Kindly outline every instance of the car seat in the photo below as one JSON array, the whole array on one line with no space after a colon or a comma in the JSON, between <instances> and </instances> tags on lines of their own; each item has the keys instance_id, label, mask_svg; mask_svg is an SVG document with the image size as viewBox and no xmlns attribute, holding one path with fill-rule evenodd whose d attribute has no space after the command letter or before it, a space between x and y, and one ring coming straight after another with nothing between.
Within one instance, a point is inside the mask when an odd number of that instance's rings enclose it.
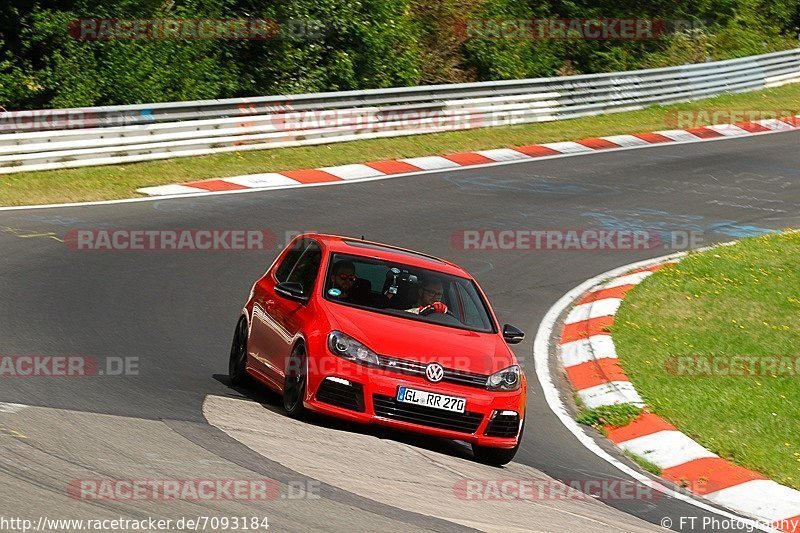
<instances>
[{"instance_id":1,"label":"car seat","mask_svg":"<svg viewBox=\"0 0 800 533\"><path fill-rule=\"evenodd\" d=\"M368 279L362 278L356 278L356 279L351 290L352 299L355 303L364 304L369 304L372 298L371 287L371 283Z\"/></svg>"},{"instance_id":2,"label":"car seat","mask_svg":"<svg viewBox=\"0 0 800 533\"><path fill-rule=\"evenodd\" d=\"M414 281L399 279L397 283L398 289L397 293L388 301L387 307L391 309L397 309L404 310L412 308L416 306L419 297L418 292L420 284ZM391 279L387 279L383 285L382 294L386 293L391 285Z\"/></svg>"}]
</instances>

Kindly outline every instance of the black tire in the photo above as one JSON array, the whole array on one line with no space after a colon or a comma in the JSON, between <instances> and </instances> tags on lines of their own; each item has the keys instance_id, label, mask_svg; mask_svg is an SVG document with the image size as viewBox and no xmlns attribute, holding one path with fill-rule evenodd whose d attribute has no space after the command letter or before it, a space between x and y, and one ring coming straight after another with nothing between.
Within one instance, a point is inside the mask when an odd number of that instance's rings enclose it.
<instances>
[{"instance_id":1,"label":"black tire","mask_svg":"<svg viewBox=\"0 0 800 533\"><path fill-rule=\"evenodd\" d=\"M283 394L283 402L284 408L288 416L295 419L302 419L306 414L306 409L303 402L306 393L307 377L307 369L305 348L302 344L298 344L293 350L288 363L285 378Z\"/></svg>"},{"instance_id":2,"label":"black tire","mask_svg":"<svg viewBox=\"0 0 800 533\"><path fill-rule=\"evenodd\" d=\"M512 461L518 450L522 441L522 437L524 432L524 419L523 424L519 437L517 445L511 449L489 447L472 444L472 448L475 459L481 463L497 467L502 466Z\"/></svg>"},{"instance_id":3,"label":"black tire","mask_svg":"<svg viewBox=\"0 0 800 533\"><path fill-rule=\"evenodd\" d=\"M237 324L232 343L229 361L229 379L232 386L246 386L250 384L250 378L245 369L247 358L247 323L245 318L241 317Z\"/></svg>"}]
</instances>

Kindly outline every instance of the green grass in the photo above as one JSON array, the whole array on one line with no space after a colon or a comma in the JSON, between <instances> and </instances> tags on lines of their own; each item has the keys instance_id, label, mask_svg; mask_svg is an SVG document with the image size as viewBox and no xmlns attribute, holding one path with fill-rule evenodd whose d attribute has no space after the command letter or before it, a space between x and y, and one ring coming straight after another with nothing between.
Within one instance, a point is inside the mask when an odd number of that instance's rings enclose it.
<instances>
[{"instance_id":1,"label":"green grass","mask_svg":"<svg viewBox=\"0 0 800 533\"><path fill-rule=\"evenodd\" d=\"M617 405L603 406L591 409L581 409L577 421L582 424L591 426L600 431L605 433L606 426L617 427L628 425L641 413L642 409L630 404L619 404Z\"/></svg>"},{"instance_id":2,"label":"green grass","mask_svg":"<svg viewBox=\"0 0 800 533\"><path fill-rule=\"evenodd\" d=\"M771 356L796 361L800 359L800 232L787 232L743 240L734 245L691 255L674 267L660 270L628 294L618 313L612 330L622 366L651 409L715 453L736 463L759 472L783 484L800 489L800 365L796 365L794 373L737 363L729 358L736 356ZM708 368L675 364L675 357L715 357L746 375L754 368L757 375L732 376L725 372L708 372Z\"/></svg>"},{"instance_id":3,"label":"green grass","mask_svg":"<svg viewBox=\"0 0 800 533\"><path fill-rule=\"evenodd\" d=\"M642 469L655 475L660 476L663 470L655 464L643 457L627 450L623 450L623 454L629 458L642 468Z\"/></svg>"},{"instance_id":4,"label":"green grass","mask_svg":"<svg viewBox=\"0 0 800 533\"><path fill-rule=\"evenodd\" d=\"M796 114L800 109L800 83L751 93L724 96L671 106L654 106L643 110L569 120L394 138L357 141L316 146L239 152L119 165L0 175L0 205L17 205L125 198L136 196L135 190L141 187L184 182L193 180L380 160L534 144L609 135L644 132L675 127L668 118L678 111L784 111ZM728 122L723 117L717 121Z\"/></svg>"},{"instance_id":5,"label":"green grass","mask_svg":"<svg viewBox=\"0 0 800 533\"><path fill-rule=\"evenodd\" d=\"M622 427L628 425L641 414L642 409L631 404L619 404L588 409L580 401L579 408L579 413L577 419L579 423L590 426L594 428L603 435L608 437L608 427ZM656 475L661 475L661 469L656 465L645 458L632 452L625 450L622 452L644 470Z\"/></svg>"}]
</instances>

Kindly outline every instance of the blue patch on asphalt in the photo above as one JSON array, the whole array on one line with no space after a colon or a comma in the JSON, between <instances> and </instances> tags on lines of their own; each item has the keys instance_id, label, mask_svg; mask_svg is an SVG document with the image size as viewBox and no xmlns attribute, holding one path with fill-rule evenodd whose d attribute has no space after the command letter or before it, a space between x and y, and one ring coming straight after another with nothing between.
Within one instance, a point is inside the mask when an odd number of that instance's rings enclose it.
<instances>
[{"instance_id":1,"label":"blue patch on asphalt","mask_svg":"<svg viewBox=\"0 0 800 533\"><path fill-rule=\"evenodd\" d=\"M493 191L515 191L525 193L531 193L560 196L572 196L578 194L617 194L621 192L619 187L588 183L567 182L560 178L553 176L539 176L535 175L525 176L529 181L521 181L519 177L511 177L505 178L483 175L473 176L462 173L445 174L443 178L462 189L475 189L480 192Z\"/></svg>"},{"instance_id":2,"label":"blue patch on asphalt","mask_svg":"<svg viewBox=\"0 0 800 533\"><path fill-rule=\"evenodd\" d=\"M716 232L735 237L740 238L756 236L772 233L776 233L780 230L771 229L744 224L740 224L732 221L724 221L708 226L707 231Z\"/></svg>"},{"instance_id":3,"label":"blue patch on asphalt","mask_svg":"<svg viewBox=\"0 0 800 533\"><path fill-rule=\"evenodd\" d=\"M635 216L617 216L600 212L583 212L582 216L594 220L600 228L610 230L647 230L666 233L676 231L682 231L702 233L717 233L736 238L748 237L774 233L778 230L737 222L733 220L725 220L717 222L707 222L705 217L697 215L681 215L660 210L642 209L638 213L655 217L655 219L644 218ZM660 221L657 217L663 217Z\"/></svg>"}]
</instances>

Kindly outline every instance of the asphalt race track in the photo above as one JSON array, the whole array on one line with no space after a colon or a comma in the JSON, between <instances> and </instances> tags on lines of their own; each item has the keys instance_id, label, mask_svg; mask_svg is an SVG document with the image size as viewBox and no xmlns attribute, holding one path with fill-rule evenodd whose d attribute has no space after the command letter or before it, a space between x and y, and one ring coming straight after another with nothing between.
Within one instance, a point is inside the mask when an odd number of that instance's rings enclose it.
<instances>
[{"instance_id":1,"label":"asphalt race track","mask_svg":"<svg viewBox=\"0 0 800 533\"><path fill-rule=\"evenodd\" d=\"M61 240L70 229L199 229L228 228L269 230L282 242L285 232L316 231L366 237L443 256L471 270L486 291L500 319L526 330L527 339L514 348L528 371L529 395L525 440L509 473L563 480L624 478L623 474L585 449L562 425L546 405L533 372L532 343L540 320L557 299L582 281L614 267L671 252L662 248L642 251L505 251L457 249L450 238L463 229L643 229L701 232L704 245L800 225L800 133L791 133L623 151L343 185L93 206L0 211L0 355L29 354L138 358L139 375L118 376L5 378L0 381L0 400L32 407L0 413L0 515L99 518L109 516L267 515L273 530L392 531L487 529L487 520L503 531L503 513L487 519L482 502L471 502L477 518L425 508L425 486L416 495L391 493L394 482L417 475L435 485L435 471L501 478L505 471L476 465L463 445L316 420L298 427L281 416L274 397L259 392L233 390L226 385L227 358L235 321L253 283L279 252L82 252L70 250ZM283 484L321 480L319 499L284 498L269 502L96 502L75 500L66 494L69 480L89 478L237 478L266 476ZM658 531L661 519L671 517L674 530L715 531L723 528L677 526L681 516L712 516L687 503L666 497L651 501L613 499L606 502L548 502L544 505L508 504L504 512L532 517L525 530ZM402 473L403 461L386 461L387 454L420 459L420 470ZM204 403L217 414L213 426L205 419ZM247 430L250 424L264 434L260 437ZM348 469L332 474L349 459Z\"/></svg>"}]
</instances>

